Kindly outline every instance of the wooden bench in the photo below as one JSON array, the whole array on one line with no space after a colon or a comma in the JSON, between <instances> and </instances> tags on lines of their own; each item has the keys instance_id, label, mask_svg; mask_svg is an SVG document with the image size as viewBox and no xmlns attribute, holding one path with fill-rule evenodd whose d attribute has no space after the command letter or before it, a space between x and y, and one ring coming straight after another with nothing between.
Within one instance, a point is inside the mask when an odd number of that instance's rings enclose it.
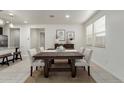
<instances>
[{"instance_id":1,"label":"wooden bench","mask_svg":"<svg viewBox=\"0 0 124 93\"><path fill-rule=\"evenodd\" d=\"M19 52L14 52L14 58L15 60L20 59L22 60L21 51L17 51Z\"/></svg>"},{"instance_id":2,"label":"wooden bench","mask_svg":"<svg viewBox=\"0 0 124 93\"><path fill-rule=\"evenodd\" d=\"M11 54L11 53L8 53L0 55L0 59L2 59L2 64L1 62L2 65L7 64L9 67L9 61L13 61L14 63L14 55ZM9 60L8 61L8 57L11 57L9 56L13 56L13 59Z\"/></svg>"},{"instance_id":3,"label":"wooden bench","mask_svg":"<svg viewBox=\"0 0 124 93\"><path fill-rule=\"evenodd\" d=\"M3 64L7 64L9 67L9 62L12 61L14 63L15 60L20 59L22 60L21 51L17 51L17 47L16 49L11 49L3 50L3 51L0 55L0 59L2 59L0 64L5 65Z\"/></svg>"}]
</instances>

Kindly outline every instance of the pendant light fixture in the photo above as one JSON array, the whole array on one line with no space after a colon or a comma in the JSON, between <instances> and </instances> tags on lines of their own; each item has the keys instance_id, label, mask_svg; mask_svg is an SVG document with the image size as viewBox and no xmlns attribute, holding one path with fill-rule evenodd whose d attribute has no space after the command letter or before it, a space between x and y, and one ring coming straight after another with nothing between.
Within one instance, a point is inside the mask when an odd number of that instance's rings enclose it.
<instances>
[{"instance_id":1,"label":"pendant light fixture","mask_svg":"<svg viewBox=\"0 0 124 93\"><path fill-rule=\"evenodd\" d=\"M14 26L13 23L10 23L9 26L11 28L15 27Z\"/></svg>"},{"instance_id":2,"label":"pendant light fixture","mask_svg":"<svg viewBox=\"0 0 124 93\"><path fill-rule=\"evenodd\" d=\"M12 22L13 20L13 14L11 13L9 14L11 19L9 20L11 20L9 26L11 28L15 27L14 26Z\"/></svg>"}]
</instances>

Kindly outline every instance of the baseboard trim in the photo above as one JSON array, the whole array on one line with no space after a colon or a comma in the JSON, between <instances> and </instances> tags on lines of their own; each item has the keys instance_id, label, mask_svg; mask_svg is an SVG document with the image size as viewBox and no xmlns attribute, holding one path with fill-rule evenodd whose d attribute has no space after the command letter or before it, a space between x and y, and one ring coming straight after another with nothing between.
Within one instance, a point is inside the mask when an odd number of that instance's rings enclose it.
<instances>
[{"instance_id":1,"label":"baseboard trim","mask_svg":"<svg viewBox=\"0 0 124 93\"><path fill-rule=\"evenodd\" d=\"M123 80L113 73L107 68L103 66L93 59L90 61L92 62L104 69L104 70L108 72L114 76L122 82L124 82L124 80Z\"/></svg>"}]
</instances>

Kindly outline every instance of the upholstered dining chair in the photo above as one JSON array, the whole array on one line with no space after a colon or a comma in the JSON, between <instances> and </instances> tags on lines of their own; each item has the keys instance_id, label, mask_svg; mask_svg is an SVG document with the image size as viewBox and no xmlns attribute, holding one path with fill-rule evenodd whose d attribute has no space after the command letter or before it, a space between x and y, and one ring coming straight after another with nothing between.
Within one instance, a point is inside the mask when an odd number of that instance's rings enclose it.
<instances>
[{"instance_id":1,"label":"upholstered dining chair","mask_svg":"<svg viewBox=\"0 0 124 93\"><path fill-rule=\"evenodd\" d=\"M38 69L38 65L39 66L45 67L43 66L45 65L43 60L36 60L32 57L36 54L37 54L37 52L35 48L31 49L28 50L29 57L31 64L31 71L30 76L32 76L33 68L34 67L36 67L36 71Z\"/></svg>"},{"instance_id":2,"label":"upholstered dining chair","mask_svg":"<svg viewBox=\"0 0 124 93\"><path fill-rule=\"evenodd\" d=\"M85 48L84 47L80 47L79 52L83 54L84 54Z\"/></svg>"},{"instance_id":3,"label":"upholstered dining chair","mask_svg":"<svg viewBox=\"0 0 124 93\"><path fill-rule=\"evenodd\" d=\"M88 49L86 48L84 52L84 58L79 60L76 60L75 63L76 68L77 67L81 67L79 66L83 67L83 66L87 67L88 71L88 75L90 76L90 68L91 58L93 50L92 49Z\"/></svg>"},{"instance_id":4,"label":"upholstered dining chair","mask_svg":"<svg viewBox=\"0 0 124 93\"><path fill-rule=\"evenodd\" d=\"M44 50L44 47L40 47L40 52L44 52L45 48Z\"/></svg>"}]
</instances>

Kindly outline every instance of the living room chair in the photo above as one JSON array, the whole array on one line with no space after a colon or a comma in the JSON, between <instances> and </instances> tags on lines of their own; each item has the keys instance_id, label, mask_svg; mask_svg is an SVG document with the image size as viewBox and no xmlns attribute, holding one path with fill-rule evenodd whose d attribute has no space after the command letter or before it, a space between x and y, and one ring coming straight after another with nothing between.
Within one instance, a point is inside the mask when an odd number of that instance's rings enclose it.
<instances>
[{"instance_id":1,"label":"living room chair","mask_svg":"<svg viewBox=\"0 0 124 93\"><path fill-rule=\"evenodd\" d=\"M30 76L32 76L33 68L34 67L36 67L36 71L38 68L38 66L42 67L40 66L44 67L45 65L44 61L42 60L36 60L32 57L36 54L37 54L37 52L35 48L31 49L28 50L29 57L31 64L31 71Z\"/></svg>"},{"instance_id":2,"label":"living room chair","mask_svg":"<svg viewBox=\"0 0 124 93\"><path fill-rule=\"evenodd\" d=\"M91 58L93 50L92 49L88 49L86 48L84 52L84 58L79 60L76 60L75 62L75 66L78 67L87 67L88 71L88 75L90 76L90 68Z\"/></svg>"}]
</instances>

